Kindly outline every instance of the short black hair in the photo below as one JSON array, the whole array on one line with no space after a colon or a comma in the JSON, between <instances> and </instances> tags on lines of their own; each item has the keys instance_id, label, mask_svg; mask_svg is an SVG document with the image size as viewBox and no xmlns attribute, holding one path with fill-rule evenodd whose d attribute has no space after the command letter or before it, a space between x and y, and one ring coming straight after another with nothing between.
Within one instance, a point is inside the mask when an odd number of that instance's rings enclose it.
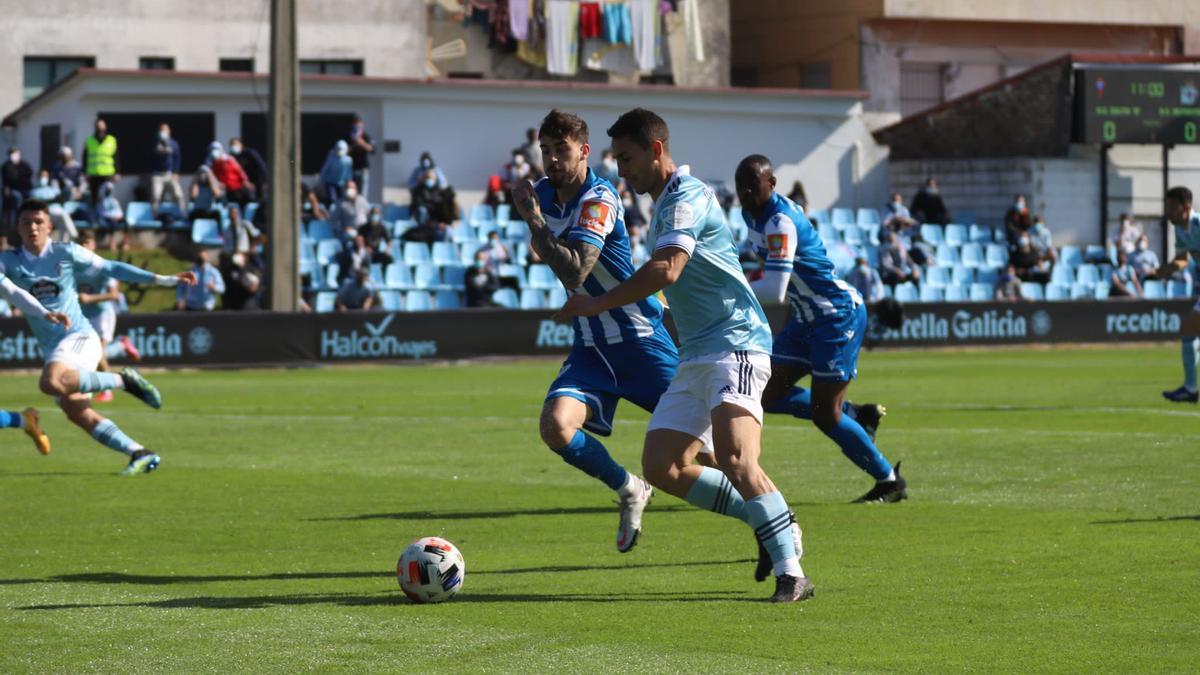
<instances>
[{"instance_id":1,"label":"short black hair","mask_svg":"<svg viewBox=\"0 0 1200 675\"><path fill-rule=\"evenodd\" d=\"M607 135L613 139L626 138L636 143L643 148L649 148L653 141L661 141L664 150L669 150L669 131L666 122L654 112L641 108L636 108L621 115L615 123L607 129Z\"/></svg>"},{"instance_id":2,"label":"short black hair","mask_svg":"<svg viewBox=\"0 0 1200 675\"><path fill-rule=\"evenodd\" d=\"M544 138L570 140L585 144L589 142L589 131L587 123L578 115L554 109L544 117L537 133L537 139Z\"/></svg>"},{"instance_id":3,"label":"short black hair","mask_svg":"<svg viewBox=\"0 0 1200 675\"><path fill-rule=\"evenodd\" d=\"M752 154L740 161L736 169L735 175L740 174L746 171L753 172L755 176L764 171L770 171L773 167L771 161L765 155L759 154Z\"/></svg>"},{"instance_id":4,"label":"short black hair","mask_svg":"<svg viewBox=\"0 0 1200 675\"><path fill-rule=\"evenodd\" d=\"M30 198L23 201L20 205L17 212L17 217L26 212L48 212L48 205L45 201Z\"/></svg>"},{"instance_id":5,"label":"short black hair","mask_svg":"<svg viewBox=\"0 0 1200 675\"><path fill-rule=\"evenodd\" d=\"M1188 188L1181 186L1176 186L1168 190L1165 195L1166 199L1173 200L1182 204L1192 204L1193 197L1192 193Z\"/></svg>"}]
</instances>

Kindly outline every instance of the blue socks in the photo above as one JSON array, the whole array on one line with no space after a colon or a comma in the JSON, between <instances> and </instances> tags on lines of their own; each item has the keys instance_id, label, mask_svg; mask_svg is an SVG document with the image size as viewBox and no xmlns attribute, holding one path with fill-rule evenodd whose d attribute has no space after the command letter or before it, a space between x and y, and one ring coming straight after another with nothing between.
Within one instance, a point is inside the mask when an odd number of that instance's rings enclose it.
<instances>
[{"instance_id":1,"label":"blue socks","mask_svg":"<svg viewBox=\"0 0 1200 675\"><path fill-rule=\"evenodd\" d=\"M787 505L781 493L777 491L757 496L745 502L750 525L755 531L756 537L770 555L776 576L786 574L797 577L804 577L796 552L796 544L791 528L791 516Z\"/></svg>"},{"instance_id":2,"label":"blue socks","mask_svg":"<svg viewBox=\"0 0 1200 675\"><path fill-rule=\"evenodd\" d=\"M13 411L8 411L0 410L0 428L21 428L23 422L20 413Z\"/></svg>"},{"instance_id":3,"label":"blue socks","mask_svg":"<svg viewBox=\"0 0 1200 675\"><path fill-rule=\"evenodd\" d=\"M79 393L92 393L115 389L123 388L123 381L120 375L114 373L89 371L79 371L80 380L79 387Z\"/></svg>"},{"instance_id":4,"label":"blue socks","mask_svg":"<svg viewBox=\"0 0 1200 675\"><path fill-rule=\"evenodd\" d=\"M612 458L602 443L580 429L565 448L555 450L567 463L604 483L614 491L619 490L628 480L628 472Z\"/></svg>"},{"instance_id":5,"label":"blue socks","mask_svg":"<svg viewBox=\"0 0 1200 675\"><path fill-rule=\"evenodd\" d=\"M93 438L102 444L116 451L129 455L144 448L131 439L120 430L115 423L107 419L102 419L90 432Z\"/></svg>"},{"instance_id":6,"label":"blue socks","mask_svg":"<svg viewBox=\"0 0 1200 675\"><path fill-rule=\"evenodd\" d=\"M843 414L837 426L828 435L839 447L845 456L862 470L870 475L878 481L886 480L892 475L892 467L889 462L876 447L866 432L857 421Z\"/></svg>"},{"instance_id":7,"label":"blue socks","mask_svg":"<svg viewBox=\"0 0 1200 675\"><path fill-rule=\"evenodd\" d=\"M1184 387L1190 392L1196 392L1198 387L1197 364L1198 355L1200 355L1200 338L1188 336L1182 339L1182 356L1185 378Z\"/></svg>"},{"instance_id":8,"label":"blue socks","mask_svg":"<svg viewBox=\"0 0 1200 675\"><path fill-rule=\"evenodd\" d=\"M749 524L746 503L721 470L704 466L699 477L688 490L685 500L694 506L738 519Z\"/></svg>"},{"instance_id":9,"label":"blue socks","mask_svg":"<svg viewBox=\"0 0 1200 675\"><path fill-rule=\"evenodd\" d=\"M801 387L793 387L787 396L773 402L769 405L764 407L765 412L775 414L789 414L799 419L812 420L812 400L811 391ZM853 408L849 403L844 401L842 407L843 415L853 415Z\"/></svg>"}]
</instances>

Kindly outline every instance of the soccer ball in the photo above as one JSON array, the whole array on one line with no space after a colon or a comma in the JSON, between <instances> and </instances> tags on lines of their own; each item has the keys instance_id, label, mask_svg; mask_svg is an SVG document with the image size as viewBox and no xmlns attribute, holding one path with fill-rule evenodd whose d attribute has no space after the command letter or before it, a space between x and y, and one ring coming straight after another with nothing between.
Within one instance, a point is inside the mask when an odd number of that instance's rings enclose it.
<instances>
[{"instance_id":1,"label":"soccer ball","mask_svg":"<svg viewBox=\"0 0 1200 675\"><path fill-rule=\"evenodd\" d=\"M411 600L417 603L436 603L448 600L456 595L462 586L465 576L465 563L462 555L452 543L439 537L426 537L414 541L404 550L397 564L397 576L400 587Z\"/></svg>"}]
</instances>

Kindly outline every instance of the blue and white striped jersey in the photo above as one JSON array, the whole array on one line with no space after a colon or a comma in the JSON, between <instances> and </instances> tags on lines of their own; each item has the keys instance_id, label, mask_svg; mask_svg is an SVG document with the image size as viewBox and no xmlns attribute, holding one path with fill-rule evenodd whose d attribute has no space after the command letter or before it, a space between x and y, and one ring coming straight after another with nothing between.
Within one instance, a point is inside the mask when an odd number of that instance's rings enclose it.
<instances>
[{"instance_id":1,"label":"blue and white striped jersey","mask_svg":"<svg viewBox=\"0 0 1200 675\"><path fill-rule=\"evenodd\" d=\"M743 275L730 230L726 225L724 213L712 190L700 180L692 177L688 166L679 166L655 204L647 241L652 251L674 246L685 250L690 258L676 282L664 289L679 335L681 360L702 355L738 351L755 351L770 354L772 347L771 330L760 304Z\"/></svg>"},{"instance_id":2,"label":"blue and white striped jersey","mask_svg":"<svg viewBox=\"0 0 1200 675\"><path fill-rule=\"evenodd\" d=\"M844 317L854 311L863 301L858 291L851 285L837 278L835 269L816 230L798 205L776 192L759 218L755 219L748 210L743 210L743 217L748 227L750 240L758 256L763 258L765 270L790 273L787 296L794 311L793 320L808 324L823 317Z\"/></svg>"},{"instance_id":3,"label":"blue and white striped jersey","mask_svg":"<svg viewBox=\"0 0 1200 675\"><path fill-rule=\"evenodd\" d=\"M1191 255L1193 259L1200 261L1200 212L1192 210L1189 214L1187 227L1175 226L1176 249L1178 253L1185 251Z\"/></svg>"},{"instance_id":4,"label":"blue and white striped jersey","mask_svg":"<svg viewBox=\"0 0 1200 675\"><path fill-rule=\"evenodd\" d=\"M579 288L571 289L571 293L586 293L593 297L602 295L630 277L635 271L631 258L630 243L624 220L623 206L613 186L588 169L587 176L577 197L565 205L557 204L554 187L544 178L536 183L535 190L542 213L551 231L565 241L584 241L599 247L601 254L591 272ZM579 317L574 320L576 342L588 346L614 344L650 336L662 331L662 304L652 296L633 304L609 310L594 317Z\"/></svg>"},{"instance_id":5,"label":"blue and white striped jersey","mask_svg":"<svg viewBox=\"0 0 1200 675\"><path fill-rule=\"evenodd\" d=\"M49 243L39 254L31 254L23 247L0 252L0 275L5 275L17 286L31 294L49 311L66 314L70 320L70 328L65 328L34 316L26 316L27 320L44 354L50 354L65 336L94 331L80 309L77 291L77 277L104 275L133 283L151 283L156 279L153 273L124 263L106 260L83 247L72 243Z\"/></svg>"}]
</instances>

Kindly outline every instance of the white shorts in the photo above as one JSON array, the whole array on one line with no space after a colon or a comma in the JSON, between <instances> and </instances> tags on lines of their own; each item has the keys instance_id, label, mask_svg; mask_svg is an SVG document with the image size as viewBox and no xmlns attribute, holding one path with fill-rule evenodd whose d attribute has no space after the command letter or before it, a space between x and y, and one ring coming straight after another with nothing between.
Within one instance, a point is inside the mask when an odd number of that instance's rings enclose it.
<instances>
[{"instance_id":1,"label":"white shorts","mask_svg":"<svg viewBox=\"0 0 1200 675\"><path fill-rule=\"evenodd\" d=\"M114 339L117 316L115 311L105 311L98 315L88 317L89 322L105 344L111 343Z\"/></svg>"},{"instance_id":2,"label":"white shorts","mask_svg":"<svg viewBox=\"0 0 1200 675\"><path fill-rule=\"evenodd\" d=\"M669 388L660 398L648 426L648 430L668 429L682 432L704 441L704 452L712 452L711 411L723 403L732 403L750 412L761 425L763 418L761 397L771 374L770 355L762 352L738 351L701 355L681 362Z\"/></svg>"},{"instance_id":3,"label":"white shorts","mask_svg":"<svg viewBox=\"0 0 1200 675\"><path fill-rule=\"evenodd\" d=\"M73 333L67 336L46 356L45 363L58 362L67 364L80 371L95 371L99 365L102 353L101 343L97 334L91 331Z\"/></svg>"}]
</instances>

